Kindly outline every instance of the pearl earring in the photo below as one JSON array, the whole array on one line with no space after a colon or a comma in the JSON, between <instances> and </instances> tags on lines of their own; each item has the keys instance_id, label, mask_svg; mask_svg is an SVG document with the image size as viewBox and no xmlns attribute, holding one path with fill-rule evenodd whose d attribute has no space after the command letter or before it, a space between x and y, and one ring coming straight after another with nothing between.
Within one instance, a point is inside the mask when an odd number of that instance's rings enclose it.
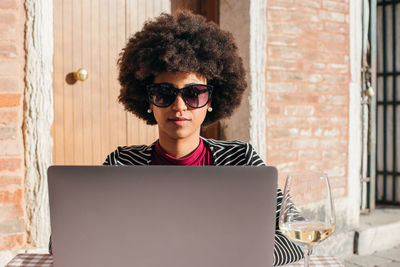
<instances>
[{"instance_id":1,"label":"pearl earring","mask_svg":"<svg viewBox=\"0 0 400 267\"><path fill-rule=\"evenodd\" d=\"M149 109L147 109L147 113L150 113L148 114L152 113L152 111L149 107Z\"/></svg>"},{"instance_id":2,"label":"pearl earring","mask_svg":"<svg viewBox=\"0 0 400 267\"><path fill-rule=\"evenodd\" d=\"M211 106L207 109L209 111L207 112L212 112L212 110L213 110Z\"/></svg>"}]
</instances>

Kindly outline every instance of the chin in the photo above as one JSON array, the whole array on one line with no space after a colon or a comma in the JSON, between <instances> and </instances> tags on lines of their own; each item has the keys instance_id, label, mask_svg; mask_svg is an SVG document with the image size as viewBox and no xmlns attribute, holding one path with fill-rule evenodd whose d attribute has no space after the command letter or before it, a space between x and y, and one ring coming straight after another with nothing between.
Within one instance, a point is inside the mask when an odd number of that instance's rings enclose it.
<instances>
[{"instance_id":1,"label":"chin","mask_svg":"<svg viewBox=\"0 0 400 267\"><path fill-rule=\"evenodd\" d=\"M184 139L194 135L196 133L194 132L189 131L186 129L180 129L172 132L170 132L169 136L174 139L178 140L180 139Z\"/></svg>"},{"instance_id":2,"label":"chin","mask_svg":"<svg viewBox=\"0 0 400 267\"><path fill-rule=\"evenodd\" d=\"M175 133L171 135L171 137L177 140L182 139L184 139L192 135L189 134L187 133Z\"/></svg>"}]
</instances>

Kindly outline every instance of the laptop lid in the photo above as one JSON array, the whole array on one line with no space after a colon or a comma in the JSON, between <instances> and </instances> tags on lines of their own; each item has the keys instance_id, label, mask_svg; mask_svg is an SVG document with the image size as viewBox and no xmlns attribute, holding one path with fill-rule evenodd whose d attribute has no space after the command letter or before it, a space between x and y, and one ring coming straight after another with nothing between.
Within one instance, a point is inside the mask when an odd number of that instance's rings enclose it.
<instances>
[{"instance_id":1,"label":"laptop lid","mask_svg":"<svg viewBox=\"0 0 400 267\"><path fill-rule=\"evenodd\" d=\"M48 178L53 250L55 267L86 266L182 267L241 267L246 266L259 267L272 266L275 224L277 172L273 167L242 167L146 166L53 166L48 169Z\"/></svg>"}]
</instances>

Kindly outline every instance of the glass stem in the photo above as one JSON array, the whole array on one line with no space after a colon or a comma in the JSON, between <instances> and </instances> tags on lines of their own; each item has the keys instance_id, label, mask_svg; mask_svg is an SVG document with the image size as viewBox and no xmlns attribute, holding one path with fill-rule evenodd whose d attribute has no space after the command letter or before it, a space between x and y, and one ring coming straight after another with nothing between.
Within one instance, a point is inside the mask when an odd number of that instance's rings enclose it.
<instances>
[{"instance_id":1,"label":"glass stem","mask_svg":"<svg viewBox=\"0 0 400 267\"><path fill-rule=\"evenodd\" d=\"M312 250L311 246L305 246L304 250L303 254L304 252L304 267L309 267L309 259L311 255L312 251Z\"/></svg>"}]
</instances>

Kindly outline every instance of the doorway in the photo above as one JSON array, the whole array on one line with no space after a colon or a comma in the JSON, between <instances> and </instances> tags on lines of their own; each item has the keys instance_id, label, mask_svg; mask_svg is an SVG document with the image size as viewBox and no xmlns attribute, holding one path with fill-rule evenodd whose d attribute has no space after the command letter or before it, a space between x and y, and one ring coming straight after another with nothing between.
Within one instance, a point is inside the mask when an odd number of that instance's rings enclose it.
<instances>
[{"instance_id":1,"label":"doorway","mask_svg":"<svg viewBox=\"0 0 400 267\"><path fill-rule=\"evenodd\" d=\"M119 146L139 144L144 144L148 145L158 138L158 130L156 126L149 126L130 113L124 111L123 107L117 100L119 93L117 59L129 36L141 28L145 20L157 16L162 12L169 13L181 8L189 9L196 13L204 15L207 19L218 23L218 14L219 2L214 0L201 1L197 0L187 1L179 0L118 0L114 1L102 0L54 0L54 58L53 62L54 70L53 76L54 98L54 122L50 131L54 141L53 152L53 164L76 165L95 165L102 164L106 156ZM219 123L214 124L202 129L201 135L208 138L219 138ZM79 72L83 70L87 72L87 79L79 80Z\"/></svg>"},{"instance_id":2,"label":"doorway","mask_svg":"<svg viewBox=\"0 0 400 267\"><path fill-rule=\"evenodd\" d=\"M377 137L376 141L377 145L376 180L376 202L382 204L400 205L400 0L378 0L377 4L377 103L376 118L377 122L376 127Z\"/></svg>"}]
</instances>

